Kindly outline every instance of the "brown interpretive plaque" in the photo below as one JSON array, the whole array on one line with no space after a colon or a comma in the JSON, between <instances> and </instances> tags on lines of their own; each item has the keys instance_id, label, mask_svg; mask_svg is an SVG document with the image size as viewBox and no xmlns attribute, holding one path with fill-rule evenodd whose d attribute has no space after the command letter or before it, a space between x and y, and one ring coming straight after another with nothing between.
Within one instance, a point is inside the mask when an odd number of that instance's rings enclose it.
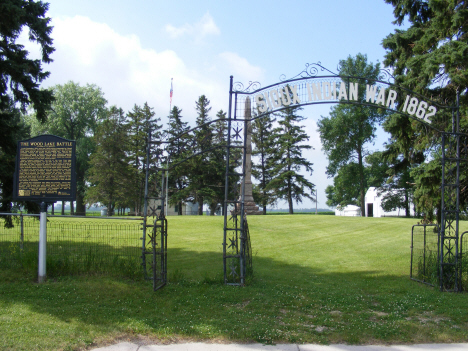
<instances>
[{"instance_id":1,"label":"brown interpretive plaque","mask_svg":"<svg viewBox=\"0 0 468 351\"><path fill-rule=\"evenodd\" d=\"M43 135L34 138L18 142L14 182L14 192L13 197L14 201L38 201L42 202L69 201L74 201L76 198L76 165L75 156L76 142L52 135Z\"/></svg>"}]
</instances>

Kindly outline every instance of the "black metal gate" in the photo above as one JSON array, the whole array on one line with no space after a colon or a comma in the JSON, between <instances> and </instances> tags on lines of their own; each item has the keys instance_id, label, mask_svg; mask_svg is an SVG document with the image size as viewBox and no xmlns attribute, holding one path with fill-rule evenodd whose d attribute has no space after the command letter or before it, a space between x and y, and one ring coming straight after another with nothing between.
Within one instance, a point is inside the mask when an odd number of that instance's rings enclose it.
<instances>
[{"instance_id":1,"label":"black metal gate","mask_svg":"<svg viewBox=\"0 0 468 351\"><path fill-rule=\"evenodd\" d=\"M419 224L412 227L411 240L410 279L433 286L437 286L439 279L439 245L439 227L435 224Z\"/></svg>"},{"instance_id":2,"label":"black metal gate","mask_svg":"<svg viewBox=\"0 0 468 351\"><path fill-rule=\"evenodd\" d=\"M159 143L151 141L151 130L148 132L145 171L145 184L143 225L142 248L142 263L145 279L152 280L154 292L166 285L167 281L167 220L165 217L165 201L166 197L165 188L165 172L161 172L161 188L159 192L160 196L156 197L150 197L148 192L150 151L152 143ZM154 200L151 207L149 200ZM159 200L160 206L156 205Z\"/></svg>"}]
</instances>

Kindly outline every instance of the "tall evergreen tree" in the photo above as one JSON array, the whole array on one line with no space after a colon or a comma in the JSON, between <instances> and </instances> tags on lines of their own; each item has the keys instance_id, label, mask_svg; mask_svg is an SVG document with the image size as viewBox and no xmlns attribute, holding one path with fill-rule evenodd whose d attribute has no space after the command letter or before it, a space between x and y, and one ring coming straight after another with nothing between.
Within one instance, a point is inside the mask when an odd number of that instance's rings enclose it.
<instances>
[{"instance_id":1,"label":"tall evergreen tree","mask_svg":"<svg viewBox=\"0 0 468 351\"><path fill-rule=\"evenodd\" d=\"M308 150L313 148L305 143L310 139L303 129L305 127L297 124L306 119L296 113L303 108L290 106L285 108L277 114L278 118L278 127L273 129L273 134L275 137L276 151L273 162L273 176L266 188L267 191L273 191L278 198L287 201L289 209L289 213L293 215L293 202L300 203L304 197L314 201L315 186L298 172L303 168L312 175L312 163L305 159L302 155L303 150Z\"/></svg>"},{"instance_id":2,"label":"tall evergreen tree","mask_svg":"<svg viewBox=\"0 0 468 351\"><path fill-rule=\"evenodd\" d=\"M106 205L108 209L108 214L112 215L117 204L126 207L129 203L128 198L132 188L127 184L130 177L130 170L128 162L127 150L128 144L127 131L127 127L123 110L115 107L111 107L107 118L101 121L98 125L94 138L96 146L96 151L92 154L90 159L89 180L92 186L87 189L86 196L86 200L90 203L95 203L99 202Z\"/></svg>"},{"instance_id":3,"label":"tall evergreen tree","mask_svg":"<svg viewBox=\"0 0 468 351\"><path fill-rule=\"evenodd\" d=\"M0 111L1 115L0 121L8 119L11 108L17 104L24 108L31 104L36 112L37 119L43 122L46 118L48 109L53 100L53 93L49 90L41 90L39 86L51 73L43 71L43 63L52 63L51 55L55 50L52 45L53 41L51 37L52 28L49 24L51 20L46 15L49 5L41 1L25 0L1 0L0 5ZM29 40L40 44L42 55L40 59L28 59L29 52L20 44L16 43L24 27L28 27L29 31Z\"/></svg>"},{"instance_id":4,"label":"tall evergreen tree","mask_svg":"<svg viewBox=\"0 0 468 351\"><path fill-rule=\"evenodd\" d=\"M226 120L226 112L219 110L216 115L216 122L213 123L213 141L212 145L213 149L209 154L209 170L207 182L211 188L211 192L208 203L210 210L210 214L214 215L219 205L224 203L225 189L225 180L226 158L227 129Z\"/></svg>"},{"instance_id":5,"label":"tall evergreen tree","mask_svg":"<svg viewBox=\"0 0 468 351\"><path fill-rule=\"evenodd\" d=\"M376 125L384 119L384 114L379 112L378 108L349 104L339 104L331 108L330 117L323 117L318 121L318 125L323 148L328 158L327 174L334 177L338 172L340 168L350 163L354 163L358 164L360 197L359 202L363 216L365 213L365 199L366 187L364 170L365 166L364 160L367 153L365 145L375 139ZM371 82L377 80L379 76L380 64L367 63L367 55L358 54L355 58L350 56L345 60L340 60L340 75L344 76L359 77L363 77L368 78ZM365 88L360 89L358 98L360 102L365 102ZM353 82L354 78L349 80Z\"/></svg>"},{"instance_id":6,"label":"tall evergreen tree","mask_svg":"<svg viewBox=\"0 0 468 351\"><path fill-rule=\"evenodd\" d=\"M19 112L31 104L36 113L35 117L40 121L44 121L53 99L53 91L40 89L40 84L49 76L49 72L44 71L43 64L52 62L51 56L54 51L51 33L50 18L45 16L49 5L40 1L26 0L1 0L0 5L0 133L2 137L0 141L0 212L10 212L13 189L13 178L17 141L29 136ZM22 32L25 28L29 29L29 40L38 44L43 53L40 59L32 59L28 57L29 53L24 47L16 42Z\"/></svg>"},{"instance_id":7,"label":"tall evergreen tree","mask_svg":"<svg viewBox=\"0 0 468 351\"><path fill-rule=\"evenodd\" d=\"M169 190L169 201L171 205L178 204L178 214L182 216L182 204L189 196L184 190L188 185L188 181L186 169L186 165L182 164L177 164L191 155L190 142L192 135L188 132L190 128L187 122L183 122L181 112L183 111L176 106L174 106L171 111L168 118L168 127L165 132L170 143L169 142L168 148L169 166L173 167L169 173L169 182L168 186Z\"/></svg>"},{"instance_id":8,"label":"tall evergreen tree","mask_svg":"<svg viewBox=\"0 0 468 351\"><path fill-rule=\"evenodd\" d=\"M468 103L467 89L468 85L468 73L466 69L468 62L468 51L467 28L468 6L464 1L456 0L427 1L413 0L385 0L394 7L395 23L400 26L406 20L408 24L405 29L398 29L383 40L383 46L387 51L384 64L393 69L396 84L404 86L444 105L452 106L456 104L457 91L460 95L460 131L466 133L468 129L467 109ZM412 163L412 174L415 180L415 200L421 210L431 217L435 209L440 206L440 189L441 179L440 164L441 160L440 135L424 128L421 124L411 121L404 117L394 115L390 118L392 139L392 143L405 160ZM450 115L440 109L432 119L432 125L440 130L451 131L452 127ZM465 208L468 201L468 194L463 191L460 195L460 205ZM421 157L428 150L432 151L429 160L422 162ZM468 180L461 178L461 188L468 186Z\"/></svg>"},{"instance_id":9,"label":"tall evergreen tree","mask_svg":"<svg viewBox=\"0 0 468 351\"><path fill-rule=\"evenodd\" d=\"M190 159L188 164L189 172L189 184L188 189L198 204L198 215L202 215L205 198L211 195L212 190L209 186L208 180L209 160L209 154L205 152ZM194 131L194 137L195 145L194 150L196 154L208 150L212 147L213 139L213 131L209 114L210 110L211 112L210 101L202 94L196 102L196 112L197 110L196 127L197 127Z\"/></svg>"},{"instance_id":10,"label":"tall evergreen tree","mask_svg":"<svg viewBox=\"0 0 468 351\"><path fill-rule=\"evenodd\" d=\"M131 194L131 198L133 202L133 208L135 213L142 213L144 197L146 152L147 144L148 131L151 130L152 140L156 140L161 137L161 131L162 125L158 124L161 118L156 118L153 109L146 103L142 106L134 105L133 109L127 115L127 119L129 139L129 145L127 150L132 171L130 179L131 185L128 185L134 190ZM160 146L152 145L150 155L150 166L158 162L161 156ZM152 172L152 177L156 177L155 172ZM156 189L152 189L154 192Z\"/></svg>"},{"instance_id":11,"label":"tall evergreen tree","mask_svg":"<svg viewBox=\"0 0 468 351\"><path fill-rule=\"evenodd\" d=\"M252 123L252 142L255 146L252 151L253 161L256 160L252 165L252 175L260 182L258 186L259 198L259 202L262 207L263 214L266 215L267 205L275 204L276 196L272 189L267 189L267 185L273 178L274 157L276 149L275 138L273 134L273 124L275 120L269 114L261 118L254 119Z\"/></svg>"},{"instance_id":12,"label":"tall evergreen tree","mask_svg":"<svg viewBox=\"0 0 468 351\"><path fill-rule=\"evenodd\" d=\"M13 179L15 168L17 141L28 138L30 134L30 127L24 123L22 114L19 110L12 106L10 109L10 117L8 121L3 121L3 132L5 132L1 139L0 154L0 212L10 212L11 208L13 191ZM13 225L11 216L5 216L5 227L12 227ZM27 203L28 212L35 209L32 203Z\"/></svg>"}]
</instances>

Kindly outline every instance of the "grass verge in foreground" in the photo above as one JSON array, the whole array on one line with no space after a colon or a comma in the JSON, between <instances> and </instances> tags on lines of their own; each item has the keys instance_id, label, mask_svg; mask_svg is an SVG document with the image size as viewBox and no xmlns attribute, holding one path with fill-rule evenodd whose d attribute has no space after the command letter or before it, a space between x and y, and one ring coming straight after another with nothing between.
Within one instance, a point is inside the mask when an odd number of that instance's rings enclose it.
<instances>
[{"instance_id":1,"label":"grass verge in foreground","mask_svg":"<svg viewBox=\"0 0 468 351\"><path fill-rule=\"evenodd\" d=\"M443 293L409 280L409 252L411 226L416 220L389 218L349 218L325 216L266 216L248 217L254 255L254 276L245 287L223 286L222 281L222 217L183 217L169 219L168 285L156 293L152 291L150 282L136 281L99 276L56 277L41 285L34 283L34 277L20 271L6 270L0 272L0 342L3 348L15 350L77 350L122 339L143 338L166 341L183 340L216 340L270 343L288 342L297 343L338 343L361 344L456 342L468 342L468 294Z\"/></svg>"}]
</instances>

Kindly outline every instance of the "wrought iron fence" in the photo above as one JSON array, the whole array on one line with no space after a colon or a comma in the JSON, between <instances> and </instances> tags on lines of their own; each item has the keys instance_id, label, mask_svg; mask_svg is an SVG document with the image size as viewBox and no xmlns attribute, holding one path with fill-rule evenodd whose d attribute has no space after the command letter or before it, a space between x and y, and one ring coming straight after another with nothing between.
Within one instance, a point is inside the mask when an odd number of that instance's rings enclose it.
<instances>
[{"instance_id":1,"label":"wrought iron fence","mask_svg":"<svg viewBox=\"0 0 468 351\"><path fill-rule=\"evenodd\" d=\"M439 283L439 227L435 224L419 224L412 227L411 244L411 259L410 278L413 280L437 287Z\"/></svg>"},{"instance_id":2,"label":"wrought iron fence","mask_svg":"<svg viewBox=\"0 0 468 351\"><path fill-rule=\"evenodd\" d=\"M117 218L47 216L47 276L86 274L107 274L123 276L133 278L143 278L141 266L141 219ZM37 273L38 255L39 220L37 215L12 215L13 226L9 228L5 227L5 218L0 218L0 267L9 268L20 268Z\"/></svg>"}]
</instances>

